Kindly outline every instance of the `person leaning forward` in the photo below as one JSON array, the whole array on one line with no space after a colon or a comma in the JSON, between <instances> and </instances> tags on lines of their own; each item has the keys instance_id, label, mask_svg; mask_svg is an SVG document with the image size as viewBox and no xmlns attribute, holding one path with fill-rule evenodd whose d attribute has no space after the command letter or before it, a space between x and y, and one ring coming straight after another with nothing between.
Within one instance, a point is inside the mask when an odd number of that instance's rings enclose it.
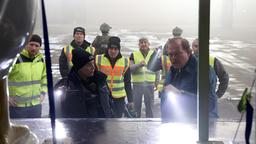
<instances>
[{"instance_id":1,"label":"person leaning forward","mask_svg":"<svg viewBox=\"0 0 256 144\"><path fill-rule=\"evenodd\" d=\"M20 54L17 58L16 62L8 76L9 97L9 101L10 117L13 118L40 118L42 111L42 106L41 104L43 101L47 91L47 87L46 68L44 57L39 51L42 41L39 35L33 34L26 47Z\"/></svg>"},{"instance_id":2,"label":"person leaning forward","mask_svg":"<svg viewBox=\"0 0 256 144\"><path fill-rule=\"evenodd\" d=\"M91 46L91 44L87 41L85 39L85 29L82 27L75 27L73 33L73 38L74 38L71 43L62 49L61 54L59 58L59 67L60 73L62 77L67 77L68 74L72 66L73 66L72 61L72 50L78 48L83 49L83 50L88 52L93 55L95 54L95 48Z\"/></svg>"},{"instance_id":3,"label":"person leaning forward","mask_svg":"<svg viewBox=\"0 0 256 144\"><path fill-rule=\"evenodd\" d=\"M66 94L61 102L61 117L68 118L111 118L112 116L111 102L111 98L109 90L107 84L107 76L101 72L95 71L94 56L89 53L81 49L73 49L72 53L73 57L72 62L73 62L73 66L70 71L66 85Z\"/></svg>"},{"instance_id":4,"label":"person leaning forward","mask_svg":"<svg viewBox=\"0 0 256 144\"><path fill-rule=\"evenodd\" d=\"M197 118L197 73L198 75L197 66L197 60L193 54L192 56L192 51L190 47L189 43L186 39L178 37L179 38L175 38L169 39L167 43L168 47L168 55L172 63L170 70L167 74L161 98L161 115L164 120L186 121ZM209 83L210 87L209 94L209 117L214 119L218 118L217 105L217 97L215 92L216 84L216 75L213 69L209 65Z\"/></svg>"},{"instance_id":5,"label":"person leaning forward","mask_svg":"<svg viewBox=\"0 0 256 144\"><path fill-rule=\"evenodd\" d=\"M103 72L104 73L108 76L107 81L108 79L108 85L112 94L114 104L113 105L114 107L115 117L119 118L123 115L125 107L125 98L127 95L128 101L128 105L129 107L133 107L133 96L131 86L131 77L129 65L129 60L121 55L120 50L121 46L120 45L120 38L118 37L110 37L107 50L104 55L97 55L96 58L96 65L99 71Z\"/></svg>"}]
</instances>

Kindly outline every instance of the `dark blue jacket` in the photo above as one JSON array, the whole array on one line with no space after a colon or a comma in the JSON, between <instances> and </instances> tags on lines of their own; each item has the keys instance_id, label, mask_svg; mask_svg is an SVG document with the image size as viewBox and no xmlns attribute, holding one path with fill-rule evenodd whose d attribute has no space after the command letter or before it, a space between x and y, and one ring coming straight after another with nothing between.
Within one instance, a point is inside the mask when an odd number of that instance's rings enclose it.
<instances>
[{"instance_id":1,"label":"dark blue jacket","mask_svg":"<svg viewBox=\"0 0 256 144\"><path fill-rule=\"evenodd\" d=\"M192 54L189 59L187 64L182 68L180 69L176 69L173 67L171 67L169 72L166 77L165 84L164 83L165 86L169 84L171 84L177 88L182 91L182 95L180 96L175 97L174 99L170 98L171 95L169 95L165 92L164 91L161 97L162 118L164 118L176 120L182 120L187 118L189 119L198 117L197 116L197 60ZM210 103L209 110L210 117L217 117L217 106L217 99L215 91L216 85L216 76L214 72L210 69L209 74L210 72L210 95L209 93L210 98L209 99Z\"/></svg>"},{"instance_id":2,"label":"dark blue jacket","mask_svg":"<svg viewBox=\"0 0 256 144\"><path fill-rule=\"evenodd\" d=\"M74 69L72 68L68 76L68 79L66 87L66 95L63 101L62 102L62 111L61 113L62 117L69 118L103 118L108 117L106 118L112 117L111 102L111 98L109 90L106 81L107 76L104 74L100 72L95 72L93 77L91 77L86 81L82 80Z\"/></svg>"}]
</instances>

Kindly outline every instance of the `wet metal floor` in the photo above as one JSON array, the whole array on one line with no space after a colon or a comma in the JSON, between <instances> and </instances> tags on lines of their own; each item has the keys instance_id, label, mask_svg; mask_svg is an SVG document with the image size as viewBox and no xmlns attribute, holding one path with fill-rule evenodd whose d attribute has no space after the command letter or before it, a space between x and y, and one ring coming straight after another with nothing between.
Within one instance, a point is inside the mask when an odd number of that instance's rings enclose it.
<instances>
[{"instance_id":1,"label":"wet metal floor","mask_svg":"<svg viewBox=\"0 0 256 144\"><path fill-rule=\"evenodd\" d=\"M74 144L192 144L196 143L197 139L197 135L196 124L172 123L162 123L160 119L58 119L56 122L56 134L57 138L62 138L67 137L71 138ZM217 121L210 129L209 136L211 141L221 141L226 144L230 144L234 136L238 123L233 121ZM49 119L22 119L18 120L12 120L12 122L19 124L25 124L29 126L32 132L34 132L38 137L41 143L47 138L51 138L51 128ZM235 144L244 144L244 134L245 124L246 123L242 122L237 136ZM251 143L255 143L255 130L254 128L251 137Z\"/></svg>"}]
</instances>

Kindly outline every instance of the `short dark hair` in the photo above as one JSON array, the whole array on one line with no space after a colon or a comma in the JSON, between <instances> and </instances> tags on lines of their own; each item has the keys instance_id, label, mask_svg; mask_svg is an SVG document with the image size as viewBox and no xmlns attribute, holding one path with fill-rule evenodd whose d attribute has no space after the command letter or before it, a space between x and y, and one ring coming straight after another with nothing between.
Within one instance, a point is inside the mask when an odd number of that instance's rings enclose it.
<instances>
[{"instance_id":1,"label":"short dark hair","mask_svg":"<svg viewBox=\"0 0 256 144\"><path fill-rule=\"evenodd\" d=\"M173 38L169 38L167 42L168 49L172 43L173 44L178 45L178 40L181 40L181 45L183 50L187 52L188 54L192 54L192 49L190 47L189 41L187 39L180 37L177 37Z\"/></svg>"}]
</instances>

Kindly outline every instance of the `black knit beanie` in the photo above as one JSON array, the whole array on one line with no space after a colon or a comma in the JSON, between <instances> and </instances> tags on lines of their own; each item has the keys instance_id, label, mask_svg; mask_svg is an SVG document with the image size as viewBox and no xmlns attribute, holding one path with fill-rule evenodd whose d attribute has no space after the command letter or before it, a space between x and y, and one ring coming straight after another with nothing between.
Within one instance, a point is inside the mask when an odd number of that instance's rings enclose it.
<instances>
[{"instance_id":1,"label":"black knit beanie","mask_svg":"<svg viewBox=\"0 0 256 144\"><path fill-rule=\"evenodd\" d=\"M85 36L85 29L82 27L77 27L75 28L74 29L73 34L74 36L76 32L82 32Z\"/></svg>"},{"instance_id":2,"label":"black knit beanie","mask_svg":"<svg viewBox=\"0 0 256 144\"><path fill-rule=\"evenodd\" d=\"M93 60L94 60L93 54L92 56L90 53L89 53L80 48L76 48L72 50L72 61L74 69L78 70L80 69L89 62Z\"/></svg>"},{"instance_id":3,"label":"black knit beanie","mask_svg":"<svg viewBox=\"0 0 256 144\"><path fill-rule=\"evenodd\" d=\"M120 44L121 41L119 37L113 36L114 37L110 37L109 40L108 44L108 48L118 48L120 50L121 47Z\"/></svg>"},{"instance_id":4,"label":"black knit beanie","mask_svg":"<svg viewBox=\"0 0 256 144\"><path fill-rule=\"evenodd\" d=\"M30 40L28 41L31 42L36 42L40 44L41 47L42 42L41 37L36 34L33 34Z\"/></svg>"}]
</instances>

